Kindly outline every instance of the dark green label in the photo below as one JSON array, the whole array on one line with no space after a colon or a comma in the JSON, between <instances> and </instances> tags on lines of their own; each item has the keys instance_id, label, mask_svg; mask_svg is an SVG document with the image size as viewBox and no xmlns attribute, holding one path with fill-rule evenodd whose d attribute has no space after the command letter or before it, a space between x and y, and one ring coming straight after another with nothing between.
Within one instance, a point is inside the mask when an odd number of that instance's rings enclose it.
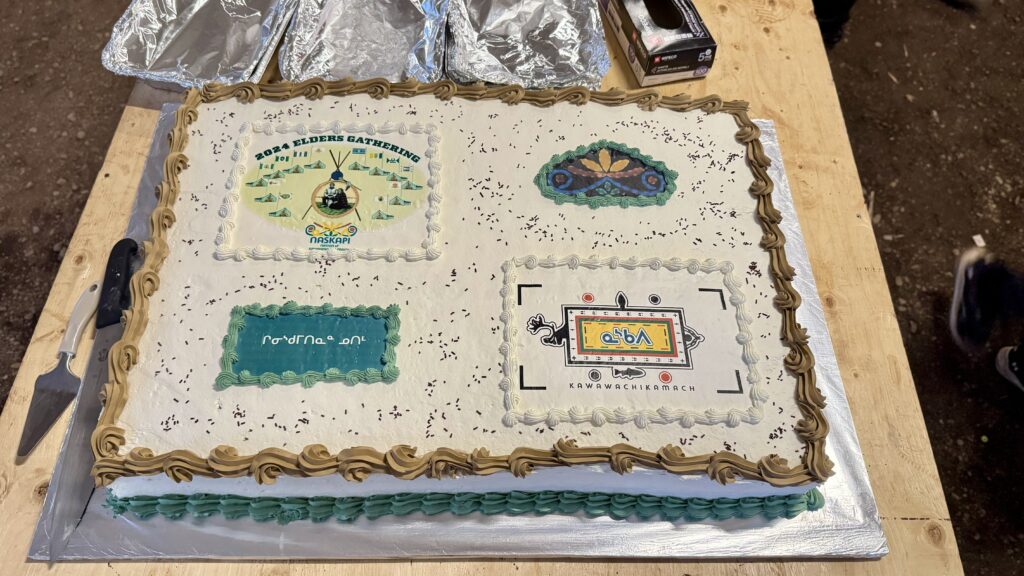
<instances>
[{"instance_id":1,"label":"dark green label","mask_svg":"<svg viewBox=\"0 0 1024 576\"><path fill-rule=\"evenodd\" d=\"M301 306L290 302L282 306L249 305L233 308L221 362L222 371L216 380L218 389L233 385L258 385L264 387L276 384L302 383L305 387L320 382L342 381L351 384L362 382L393 382L398 376L395 347L398 342L399 310L395 305L384 308L377 306L365 307Z\"/></svg>"}]
</instances>

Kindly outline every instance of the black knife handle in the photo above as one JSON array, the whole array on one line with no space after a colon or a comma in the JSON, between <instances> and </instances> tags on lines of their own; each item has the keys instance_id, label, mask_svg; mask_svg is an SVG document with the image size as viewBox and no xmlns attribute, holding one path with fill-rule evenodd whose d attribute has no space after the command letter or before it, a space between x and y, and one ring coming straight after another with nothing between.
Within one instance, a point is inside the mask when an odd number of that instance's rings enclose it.
<instances>
[{"instance_id":1,"label":"black knife handle","mask_svg":"<svg viewBox=\"0 0 1024 576\"><path fill-rule=\"evenodd\" d=\"M129 285L129 281L131 274L131 263L138 252L137 242L129 238L124 238L117 242L113 247L110 253L103 281L96 321L97 329L116 324L120 322L123 310L129 308L131 299Z\"/></svg>"}]
</instances>

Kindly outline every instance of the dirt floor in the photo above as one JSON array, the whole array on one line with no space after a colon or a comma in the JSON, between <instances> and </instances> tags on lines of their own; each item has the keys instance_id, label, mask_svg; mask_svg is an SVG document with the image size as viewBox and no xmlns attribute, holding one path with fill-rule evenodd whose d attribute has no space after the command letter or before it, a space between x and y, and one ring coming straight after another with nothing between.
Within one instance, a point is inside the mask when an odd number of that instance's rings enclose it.
<instances>
[{"instance_id":1,"label":"dirt floor","mask_svg":"<svg viewBox=\"0 0 1024 576\"><path fill-rule=\"evenodd\" d=\"M960 353L949 340L946 321L954 258L977 234L1008 260L1024 268L1024 243L1019 230L1024 203L1024 61L1024 6L1019 2L994 0L980 13L955 9L938 0L859 0L843 41L830 52L831 62L868 203L872 206L875 228L967 574L1000 575L1024 573L1024 501L1015 494L1024 469L1021 415L1024 411L1024 395L1000 378L992 367L992 349L971 358ZM0 285L5 286L0 303L0 380L0 402L4 400L133 82L104 71L98 56L126 2L83 0L76 2L0 2L0 103L7 118L0 130ZM1011 325L996 335L1003 344L1024 333Z\"/></svg>"},{"instance_id":2,"label":"dirt floor","mask_svg":"<svg viewBox=\"0 0 1024 576\"><path fill-rule=\"evenodd\" d=\"M1024 394L999 377L993 366L993 351L1023 335L1019 322L997 333L992 349L972 357L961 354L948 337L947 318L955 256L979 233L991 249L1024 269L1024 241L1020 232L1024 205L1024 5L1018 1L996 2L980 13L957 10L937 0L860 0L853 10L844 40L831 51L830 60L867 200L873 208L875 230L966 572L970 575L1024 574L1024 501L1016 491L1024 475L1024 429L1020 417L1024 410Z\"/></svg>"},{"instance_id":3,"label":"dirt floor","mask_svg":"<svg viewBox=\"0 0 1024 576\"><path fill-rule=\"evenodd\" d=\"M0 285L4 287L0 305L0 402L5 401L22 357L121 114L134 82L130 79L113 76L100 65L99 54L108 39L112 25L125 8L126 3L97 0L62 2L50 0L35 3L0 1L0 112L5 117L0 124L0 247Z\"/></svg>"}]
</instances>

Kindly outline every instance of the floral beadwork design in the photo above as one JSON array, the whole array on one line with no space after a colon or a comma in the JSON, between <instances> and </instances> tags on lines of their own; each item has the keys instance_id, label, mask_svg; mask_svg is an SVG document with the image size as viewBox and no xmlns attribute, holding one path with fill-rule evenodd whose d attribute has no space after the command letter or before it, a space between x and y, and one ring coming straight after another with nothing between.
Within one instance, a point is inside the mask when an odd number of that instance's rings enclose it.
<instances>
[{"instance_id":1,"label":"floral beadwork design","mask_svg":"<svg viewBox=\"0 0 1024 576\"><path fill-rule=\"evenodd\" d=\"M662 163L642 154L638 150L604 139L588 146L582 146L554 157L542 167L535 180L543 195L559 204L569 202L597 208L605 206L629 207L634 206L664 205L675 190L676 172L669 169Z\"/></svg>"}]
</instances>

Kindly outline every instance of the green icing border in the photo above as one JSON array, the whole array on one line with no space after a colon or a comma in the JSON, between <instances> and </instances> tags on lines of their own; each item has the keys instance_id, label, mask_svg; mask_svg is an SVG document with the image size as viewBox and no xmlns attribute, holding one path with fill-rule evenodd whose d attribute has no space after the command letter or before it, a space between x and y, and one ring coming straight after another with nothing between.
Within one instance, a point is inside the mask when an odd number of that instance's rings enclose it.
<instances>
[{"instance_id":1,"label":"green icing border","mask_svg":"<svg viewBox=\"0 0 1024 576\"><path fill-rule=\"evenodd\" d=\"M553 156L541 169L535 177L534 182L540 190L543 196L554 201L558 204L570 203L588 206L592 209L608 206L618 206L624 208L635 206L640 207L655 205L664 205L676 189L675 181L679 174L670 169L662 162L658 161L634 148L612 141L603 139L586 146L582 145L572 150ZM579 157L602 148L608 148L616 150L644 163L649 167L658 171L664 176L666 184L665 190L654 196L643 197L611 196L593 196L589 197L574 195L570 196L553 190L547 183L547 176L556 165L573 157Z\"/></svg>"},{"instance_id":2,"label":"green icing border","mask_svg":"<svg viewBox=\"0 0 1024 576\"><path fill-rule=\"evenodd\" d=\"M400 374L396 361L396 346L399 342L400 306L393 304L384 309L379 306L336 307L330 304L324 304L320 306L300 305L292 300L282 305L266 305L254 304L232 307L228 330L222 341L223 352L220 362L221 371L215 379L215 388L221 390L234 386L257 385L263 388L278 384L294 384L299 383L308 388L319 382L343 382L349 385L360 383L394 382ZM274 317L281 315L303 314L308 316L319 315L333 315L343 317L371 317L385 319L385 349L382 359L384 365L382 369L372 368L344 371L338 368L329 367L322 371L308 371L301 374L291 371L285 371L280 374L268 372L256 376L245 369L236 374L233 367L237 360L237 348L239 333L244 326L246 316Z\"/></svg>"},{"instance_id":3,"label":"green icing border","mask_svg":"<svg viewBox=\"0 0 1024 576\"><path fill-rule=\"evenodd\" d=\"M371 520L386 516L403 516L417 512L429 515L448 513L460 516L476 513L487 515L555 514L568 515L579 513L592 517L603 516L619 519L634 517L641 520L690 521L740 519L759 517L767 519L792 518L805 511L819 510L824 503L821 493L815 488L804 494L759 497L703 499L570 491L517 492L501 493L406 493L360 497L248 497L213 494L146 496L118 498L109 489L105 505L115 516L130 513L142 520L157 515L174 520L190 515L198 519L220 514L229 519L249 517L258 522L274 521L284 524L300 520L323 522L333 518L340 522L351 522L363 516Z\"/></svg>"}]
</instances>

